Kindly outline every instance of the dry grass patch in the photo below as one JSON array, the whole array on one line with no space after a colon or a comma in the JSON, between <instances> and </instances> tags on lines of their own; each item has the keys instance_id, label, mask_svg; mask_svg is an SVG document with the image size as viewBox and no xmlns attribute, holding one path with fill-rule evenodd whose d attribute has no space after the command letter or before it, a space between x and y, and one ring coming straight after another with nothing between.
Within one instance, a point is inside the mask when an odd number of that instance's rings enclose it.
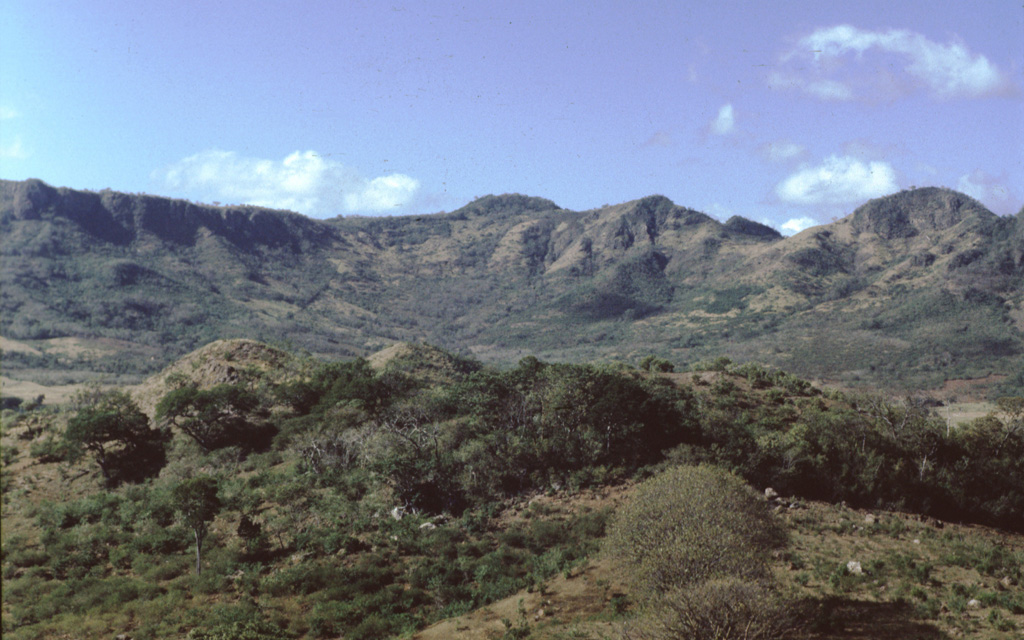
<instances>
[{"instance_id":1,"label":"dry grass patch","mask_svg":"<svg viewBox=\"0 0 1024 640\"><path fill-rule=\"evenodd\" d=\"M82 384L44 385L34 382L14 379L4 376L0 376L0 386L3 396L13 396L29 401L41 395L45 397L44 405L55 405L67 403L74 394L78 392L83 386Z\"/></svg>"}]
</instances>

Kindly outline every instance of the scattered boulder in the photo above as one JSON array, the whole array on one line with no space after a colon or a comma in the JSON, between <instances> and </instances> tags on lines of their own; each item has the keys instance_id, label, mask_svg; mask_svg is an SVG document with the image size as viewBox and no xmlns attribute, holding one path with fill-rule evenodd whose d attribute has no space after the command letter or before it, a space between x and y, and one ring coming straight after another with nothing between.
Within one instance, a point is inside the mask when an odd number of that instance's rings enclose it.
<instances>
[{"instance_id":1,"label":"scattered boulder","mask_svg":"<svg viewBox=\"0 0 1024 640\"><path fill-rule=\"evenodd\" d=\"M433 522L423 522L419 527L420 530L433 530L437 528L437 524L436 526Z\"/></svg>"},{"instance_id":2,"label":"scattered boulder","mask_svg":"<svg viewBox=\"0 0 1024 640\"><path fill-rule=\"evenodd\" d=\"M849 561L846 566L847 570L854 575L860 575L864 574L861 563L857 561Z\"/></svg>"},{"instance_id":3,"label":"scattered boulder","mask_svg":"<svg viewBox=\"0 0 1024 640\"><path fill-rule=\"evenodd\" d=\"M876 524L877 520L876 516L872 514L867 514L865 517L865 524L867 525L871 525Z\"/></svg>"},{"instance_id":4,"label":"scattered boulder","mask_svg":"<svg viewBox=\"0 0 1024 640\"><path fill-rule=\"evenodd\" d=\"M767 500L773 500L779 497L779 495L773 488L769 487L764 490L764 495Z\"/></svg>"},{"instance_id":5,"label":"scattered boulder","mask_svg":"<svg viewBox=\"0 0 1024 640\"><path fill-rule=\"evenodd\" d=\"M972 599L967 602L967 608L972 609L977 609L981 608L981 602L976 599Z\"/></svg>"}]
</instances>

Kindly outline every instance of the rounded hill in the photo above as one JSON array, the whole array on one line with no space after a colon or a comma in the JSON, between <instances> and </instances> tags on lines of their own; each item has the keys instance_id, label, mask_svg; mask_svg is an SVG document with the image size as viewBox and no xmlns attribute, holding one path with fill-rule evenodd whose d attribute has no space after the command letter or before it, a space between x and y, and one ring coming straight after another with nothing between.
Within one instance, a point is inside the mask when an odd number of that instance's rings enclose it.
<instances>
[{"instance_id":1,"label":"rounded hill","mask_svg":"<svg viewBox=\"0 0 1024 640\"><path fill-rule=\"evenodd\" d=\"M912 189L869 201L855 210L851 216L853 229L857 233L873 233L885 239L908 238L923 233L948 229L970 218L985 220L996 218L994 214L977 201L967 195L948 189L936 187Z\"/></svg>"}]
</instances>

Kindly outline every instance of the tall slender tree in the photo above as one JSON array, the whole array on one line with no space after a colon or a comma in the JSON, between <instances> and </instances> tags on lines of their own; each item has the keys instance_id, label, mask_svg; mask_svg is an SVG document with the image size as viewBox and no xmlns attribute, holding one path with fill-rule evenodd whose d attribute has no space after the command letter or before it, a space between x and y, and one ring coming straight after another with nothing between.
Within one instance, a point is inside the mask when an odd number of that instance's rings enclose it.
<instances>
[{"instance_id":1,"label":"tall slender tree","mask_svg":"<svg viewBox=\"0 0 1024 640\"><path fill-rule=\"evenodd\" d=\"M202 566L202 555L203 543L207 535L209 525L222 508L222 503L218 495L219 484L217 480L210 476L201 476L187 479L178 484L172 491L172 500L174 508L179 514L184 524L193 530L196 544L196 575L201 574Z\"/></svg>"}]
</instances>

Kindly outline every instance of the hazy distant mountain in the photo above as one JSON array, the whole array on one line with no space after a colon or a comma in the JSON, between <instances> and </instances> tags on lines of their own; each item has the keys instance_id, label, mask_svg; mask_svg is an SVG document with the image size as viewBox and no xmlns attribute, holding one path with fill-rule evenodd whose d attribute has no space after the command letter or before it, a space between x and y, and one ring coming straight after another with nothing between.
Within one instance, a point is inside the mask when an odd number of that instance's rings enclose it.
<instances>
[{"instance_id":1,"label":"hazy distant mountain","mask_svg":"<svg viewBox=\"0 0 1024 640\"><path fill-rule=\"evenodd\" d=\"M582 212L564 210L548 200L517 195L487 196L451 213L404 217L313 220L297 214L254 207L215 207L151 196L60 189L32 180L0 183L0 228L3 258L0 300L5 375L52 380L54 370L76 380L104 371L136 378L215 338L245 337L302 348L324 358L365 355L397 341L430 342L490 362L513 362L527 354L562 360L635 360L652 352L680 364L720 355L763 361L805 375L840 381L933 386L948 378L1019 375L1024 343L1024 215L1000 218L964 194L937 188L916 189L870 201L843 219L785 239L769 227L738 217L724 223L658 196Z\"/></svg>"}]
</instances>

